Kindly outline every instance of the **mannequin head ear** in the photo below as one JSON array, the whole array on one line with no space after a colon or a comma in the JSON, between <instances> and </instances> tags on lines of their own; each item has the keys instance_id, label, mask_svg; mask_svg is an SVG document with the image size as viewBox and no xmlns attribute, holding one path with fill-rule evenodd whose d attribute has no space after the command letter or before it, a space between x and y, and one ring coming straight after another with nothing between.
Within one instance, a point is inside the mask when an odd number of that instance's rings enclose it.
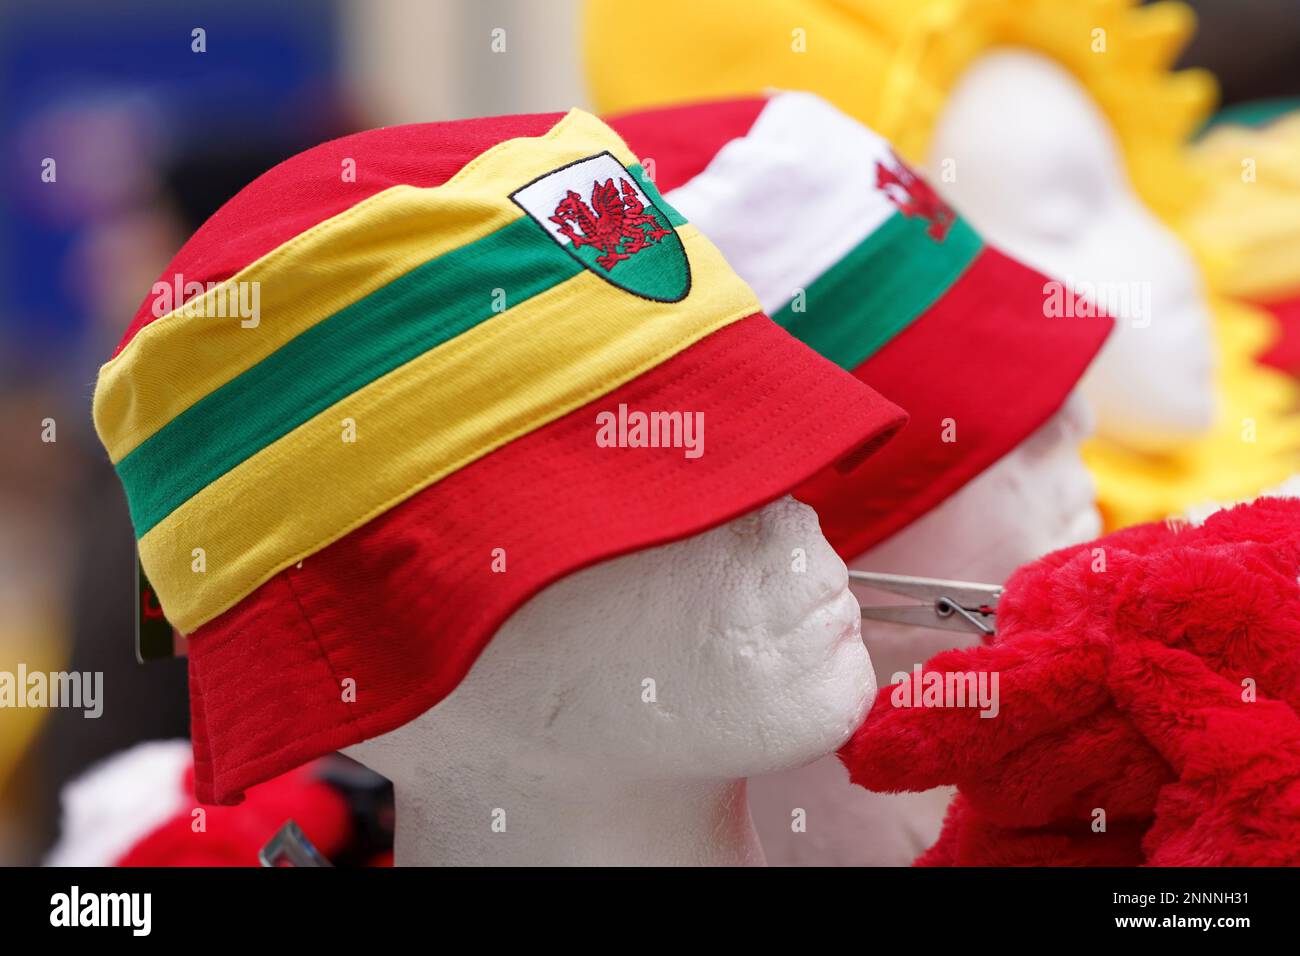
<instances>
[{"instance_id":1,"label":"mannequin head ear","mask_svg":"<svg viewBox=\"0 0 1300 956\"><path fill-rule=\"evenodd\" d=\"M845 566L822 537L814 511L787 496L731 522L680 541L608 561L568 576L541 591L506 621L458 688L447 699L398 730L348 749L350 755L396 781L433 761L508 759L522 772L714 779L736 778L805 763L837 748L865 715L876 691L869 657L861 640L858 604L848 589Z\"/></svg>"},{"instance_id":2,"label":"mannequin head ear","mask_svg":"<svg viewBox=\"0 0 1300 956\"><path fill-rule=\"evenodd\" d=\"M1085 89L1064 68L1045 57L1028 51L1000 50L980 58L956 83L936 126L928 161L935 182L989 241L1080 292L1117 318L1115 331L1084 379L1084 388L1096 411L1100 436L1144 450L1162 451L1208 429L1213 413L1213 345L1197 267L1182 244L1145 206L1132 188L1121 150L1104 115Z\"/></svg>"}]
</instances>

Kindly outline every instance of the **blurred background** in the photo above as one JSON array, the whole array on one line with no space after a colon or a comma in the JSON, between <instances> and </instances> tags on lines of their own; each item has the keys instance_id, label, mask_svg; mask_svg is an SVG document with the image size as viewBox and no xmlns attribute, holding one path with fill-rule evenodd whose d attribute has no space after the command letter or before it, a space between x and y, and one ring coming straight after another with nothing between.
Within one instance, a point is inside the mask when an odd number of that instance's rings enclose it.
<instances>
[{"instance_id":1,"label":"blurred background","mask_svg":"<svg viewBox=\"0 0 1300 956\"><path fill-rule=\"evenodd\" d=\"M83 720L80 711L0 710L0 865L37 862L55 835L58 787L96 761L141 740L187 735L184 661L137 664L134 655L135 570L133 540L120 487L90 426L90 403L95 375L150 286L191 231L244 184L287 156L325 139L375 126L492 114L558 110L587 105L578 50L578 0L232 0L162 4L145 0L6 2L0 8L0 146L5 152L0 200L0 526L0 669L103 671L107 701L133 700L134 707L108 706L99 720ZM1257 100L1300 98L1300 0L1193 0L1203 26L1179 65L1208 67L1220 77L1225 111L1248 110ZM45 159L56 160L58 189L41 180ZM654 16L654 4L629 4L629 17Z\"/></svg>"}]
</instances>

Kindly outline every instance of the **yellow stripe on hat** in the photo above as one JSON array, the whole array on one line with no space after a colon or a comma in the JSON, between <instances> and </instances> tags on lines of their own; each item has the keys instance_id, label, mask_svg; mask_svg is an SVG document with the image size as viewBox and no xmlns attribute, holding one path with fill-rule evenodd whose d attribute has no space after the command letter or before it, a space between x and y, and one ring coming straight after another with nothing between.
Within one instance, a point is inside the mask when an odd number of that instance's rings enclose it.
<instances>
[{"instance_id":1,"label":"yellow stripe on hat","mask_svg":"<svg viewBox=\"0 0 1300 956\"><path fill-rule=\"evenodd\" d=\"M385 190L285 242L210 291L144 327L118 355L100 369L94 401L94 425L115 464L187 408L247 370L309 328L429 260L492 233L526 214L509 196L525 183L575 160L606 150L627 166L638 162L620 138L596 117L575 108L542 137L510 139L486 151L441 186L425 188L402 185ZM212 318L224 297L241 283L258 283L261 319L257 327L243 328L238 318Z\"/></svg>"},{"instance_id":2,"label":"yellow stripe on hat","mask_svg":"<svg viewBox=\"0 0 1300 956\"><path fill-rule=\"evenodd\" d=\"M692 226L678 227L694 277L691 294L676 304L656 302L624 292L588 270L419 356L335 404L237 466L185 502L139 540L140 554L170 622L188 633L230 607L276 573L319 550L420 490L509 442L567 414L667 360L711 332L761 310L753 293L729 268L716 248ZM194 548L204 548L206 569L198 574L191 568ZM356 442L341 441L342 420L355 421Z\"/></svg>"}]
</instances>

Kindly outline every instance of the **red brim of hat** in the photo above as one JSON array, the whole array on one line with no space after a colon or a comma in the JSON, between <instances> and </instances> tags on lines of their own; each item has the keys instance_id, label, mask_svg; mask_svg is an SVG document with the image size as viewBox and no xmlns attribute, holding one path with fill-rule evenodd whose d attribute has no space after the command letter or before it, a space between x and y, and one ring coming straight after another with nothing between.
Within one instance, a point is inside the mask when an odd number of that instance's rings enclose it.
<instances>
[{"instance_id":1,"label":"red brim of hat","mask_svg":"<svg viewBox=\"0 0 1300 956\"><path fill-rule=\"evenodd\" d=\"M1047 277L987 246L936 303L855 370L853 375L906 407L911 421L892 442L853 472L824 471L800 487L794 495L817 509L826 538L846 560L855 558L934 508L1026 439L1060 409L1113 328L1112 318L1096 314L1085 301L1064 292L1063 315L1046 315ZM955 440L944 440L945 425L951 421Z\"/></svg>"},{"instance_id":2,"label":"red brim of hat","mask_svg":"<svg viewBox=\"0 0 1300 956\"><path fill-rule=\"evenodd\" d=\"M424 490L296 566L279 573L238 604L189 636L189 660L196 794L203 803L237 803L243 790L323 754L393 730L434 706L456 687L503 622L535 593L571 573L616 556L682 539L738 517L788 493L815 472L834 463L861 462L905 422L904 412L804 346L760 313L723 327L633 381L476 461ZM706 438L702 456L688 459L680 448L608 448L596 444L597 414L622 405L632 410L703 412ZM493 572L494 549L504 549L508 573Z\"/></svg>"}]
</instances>

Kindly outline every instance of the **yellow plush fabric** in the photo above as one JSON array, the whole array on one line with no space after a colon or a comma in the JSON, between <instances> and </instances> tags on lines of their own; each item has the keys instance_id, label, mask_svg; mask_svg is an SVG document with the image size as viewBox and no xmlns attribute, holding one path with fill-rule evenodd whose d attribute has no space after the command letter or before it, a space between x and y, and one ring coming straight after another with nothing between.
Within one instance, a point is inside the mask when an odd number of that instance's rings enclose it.
<instances>
[{"instance_id":1,"label":"yellow plush fabric","mask_svg":"<svg viewBox=\"0 0 1300 956\"><path fill-rule=\"evenodd\" d=\"M1085 445L1084 456L1097 486L1098 502L1108 527L1117 528L1181 513L1187 509L1213 502L1227 503L1250 499L1300 471L1300 391L1290 376L1256 364L1255 357L1276 335L1276 323L1269 314L1245 304L1215 296L1212 302L1218 348L1218 410L1210 433L1171 454L1157 457L1145 456L1095 438Z\"/></svg>"},{"instance_id":2,"label":"yellow plush fabric","mask_svg":"<svg viewBox=\"0 0 1300 956\"><path fill-rule=\"evenodd\" d=\"M1219 287L1228 294L1255 301L1272 302L1300 297L1300 111L1283 117L1258 129L1235 125L1218 126L1191 148L1190 157L1209 185L1203 202L1189 215L1189 233L1195 240L1222 260Z\"/></svg>"},{"instance_id":3,"label":"yellow plush fabric","mask_svg":"<svg viewBox=\"0 0 1300 956\"><path fill-rule=\"evenodd\" d=\"M957 78L981 55L996 47L1023 47L1045 54L1069 69L1093 94L1121 140L1132 178L1149 205L1168 216L1185 207L1193 171L1178 160L1178 151L1211 110L1217 96L1214 79L1202 70L1168 71L1195 27L1192 11L1181 3L1163 2L1140 8L1135 0L668 0L657 0L653 17L630 18L622 0L586 0L583 49L592 97L599 111L611 113L668 103L758 92L771 87L811 91L823 96L888 138L908 162L923 163L934 126ZM653 81L625 53L630 33L640 48L655 50Z\"/></svg>"}]
</instances>

